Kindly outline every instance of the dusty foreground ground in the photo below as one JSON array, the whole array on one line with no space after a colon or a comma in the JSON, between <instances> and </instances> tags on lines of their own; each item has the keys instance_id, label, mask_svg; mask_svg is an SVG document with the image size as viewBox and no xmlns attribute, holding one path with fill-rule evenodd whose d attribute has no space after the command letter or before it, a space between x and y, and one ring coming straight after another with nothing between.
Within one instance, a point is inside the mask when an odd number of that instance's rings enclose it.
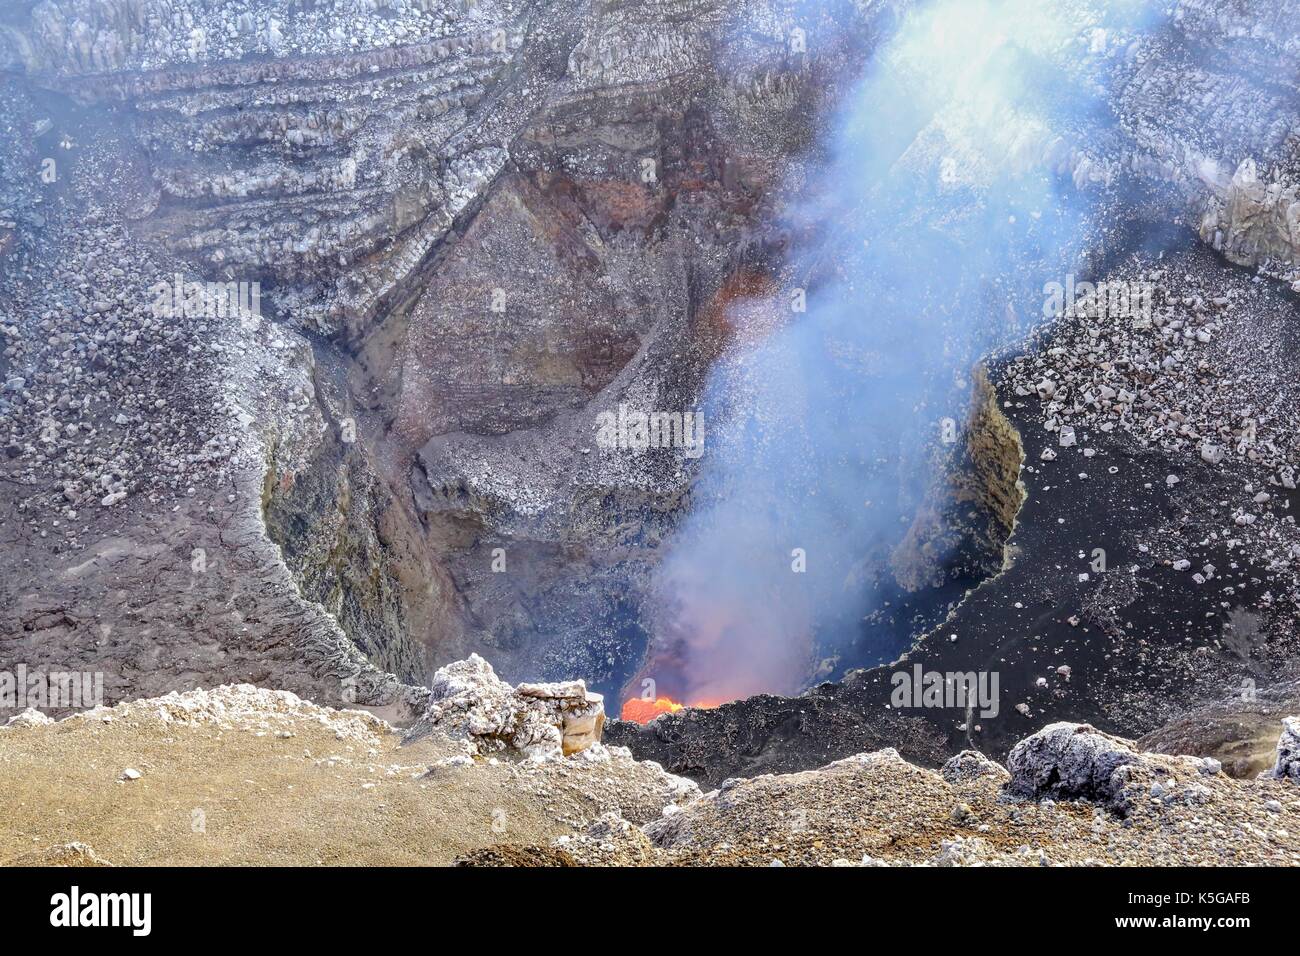
<instances>
[{"instance_id":1,"label":"dusty foreground ground","mask_svg":"<svg viewBox=\"0 0 1300 956\"><path fill-rule=\"evenodd\" d=\"M468 758L466 745L433 735L403 747L401 734L365 712L321 709L289 694L255 691L245 685L121 705L51 724L0 729L0 862L43 862L48 848L71 842L85 843L103 860L119 865L260 864L286 865L445 864L468 850L509 839L545 844L610 811L641 821L658 817L680 783L657 769L608 752L545 763Z\"/></svg>"},{"instance_id":2,"label":"dusty foreground ground","mask_svg":"<svg viewBox=\"0 0 1300 956\"><path fill-rule=\"evenodd\" d=\"M241 686L125 704L53 723L19 721L0 731L0 860L8 864L99 861L120 865L203 864L343 864L552 863L797 865L844 863L1029 864L1300 864L1300 789L1294 779L1233 780L1211 760L1139 753L1122 741L1073 725L1052 725L1012 753L1011 771L969 752L938 772L915 767L888 750L844 760L815 771L732 782L702 797L694 785L601 744L571 757L529 761L505 749L498 757L471 756L471 745L438 732L403 746L401 734L364 712L322 709L293 696Z\"/></svg>"}]
</instances>

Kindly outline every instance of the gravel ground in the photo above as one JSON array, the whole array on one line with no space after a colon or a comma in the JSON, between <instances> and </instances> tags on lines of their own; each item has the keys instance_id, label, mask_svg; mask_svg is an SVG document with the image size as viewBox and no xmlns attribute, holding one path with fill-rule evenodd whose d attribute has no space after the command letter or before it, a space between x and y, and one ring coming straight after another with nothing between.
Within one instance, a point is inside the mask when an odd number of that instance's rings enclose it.
<instances>
[{"instance_id":1,"label":"gravel ground","mask_svg":"<svg viewBox=\"0 0 1300 956\"><path fill-rule=\"evenodd\" d=\"M692 805L642 829L612 818L599 821L588 834L554 844L571 861L586 865L761 866L927 865L932 866L1219 866L1300 864L1300 793L1293 785L1273 780L1244 781L1197 772L1160 785L1163 796L1140 799L1123 815L1091 801L1013 800L1003 794L1007 771L987 761L984 774L964 779L915 766L890 749L839 761L818 770L732 781ZM461 860L470 865L502 865L489 854L474 853Z\"/></svg>"},{"instance_id":2,"label":"gravel ground","mask_svg":"<svg viewBox=\"0 0 1300 956\"><path fill-rule=\"evenodd\" d=\"M652 764L636 764L619 749L601 747L575 758L539 763L507 759L470 759L464 744L434 735L402 747L400 734L367 712L323 709L287 693L262 692L244 685L119 705L61 721L0 729L0 801L7 809L0 827L0 862L11 864L94 857L114 865L439 865L477 848L504 841L542 844L581 831L608 812L642 822L658 817L679 782Z\"/></svg>"},{"instance_id":3,"label":"gravel ground","mask_svg":"<svg viewBox=\"0 0 1300 956\"><path fill-rule=\"evenodd\" d=\"M1042 793L1014 797L1026 760L1011 783L1007 769L969 751L935 771L912 765L890 749L855 756L813 771L733 780L703 796L653 763L633 761L624 749L598 745L569 758L472 757L467 743L435 733L403 747L398 731L366 712L324 709L289 694L240 685L118 705L55 722L32 715L0 731L0 799L8 810L0 830L0 860L8 864L115 865L443 865L456 861L470 865L1291 865L1300 864L1300 792L1291 780L1229 778L1214 761L1141 753L1113 737L1069 730L1102 749L1080 757L1089 786L1104 758L1119 753L1133 765L1117 776L1123 794L1105 790L1067 801L1059 789L1072 780L1068 753Z\"/></svg>"}]
</instances>

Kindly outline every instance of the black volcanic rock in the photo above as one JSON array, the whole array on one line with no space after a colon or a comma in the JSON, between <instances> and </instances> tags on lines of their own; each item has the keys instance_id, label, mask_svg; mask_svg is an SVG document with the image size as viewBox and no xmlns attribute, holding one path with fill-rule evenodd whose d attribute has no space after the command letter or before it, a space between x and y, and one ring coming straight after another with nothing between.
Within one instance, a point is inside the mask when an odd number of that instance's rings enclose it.
<instances>
[{"instance_id":1,"label":"black volcanic rock","mask_svg":"<svg viewBox=\"0 0 1300 956\"><path fill-rule=\"evenodd\" d=\"M1169 337L1157 324L1109 338L1088 331L1098 320L1084 316L1057 326L1023 352L999 359L991 371L1003 409L1023 439L1026 499L1016 516L1005 570L969 593L954 612L893 664L849 675L795 699L760 697L710 710L665 716L645 728L619 723L606 731L609 739L709 783L762 771L770 757L782 769L806 769L856 752L877 726L906 757L931 765L966 747L1004 758L1015 742L1045 722L1073 720L1128 738L1148 734L1191 709L1296 680L1300 600L1294 555L1300 539L1289 513L1300 501L1281 479L1298 455L1294 366L1298 344L1291 297L1219 263L1209 252L1190 247L1162 267L1180 278L1161 310L1166 329L1194 314L1195 302L1232 301L1213 346L1183 360L1192 372L1164 370L1170 381L1150 411L1104 409L1079 426L1077 444L1064 448L1040 418L1048 405L1031 388L1048 368L1077 395L1083 371L1070 363L1089 355L1085 368L1140 375L1141 369L1115 361ZM890 709L894 674L908 675L919 664L925 672L998 675L999 708L994 716L942 708ZM1206 416L1215 430L1241 423L1220 413L1251 407L1276 409L1263 416L1271 428L1259 451L1211 466L1202 460L1197 441L1155 433L1170 416ZM1140 256L1115 274L1134 275L1159 263ZM1229 758L1227 740L1191 751ZM1247 508L1261 511L1261 519L1245 526L1235 519ZM765 727L762 735L733 732L740 725ZM1182 555L1195 557L1194 568L1175 570ZM890 739L899 723L915 729ZM1106 570L1096 570L1100 548ZM1269 500L1254 503L1262 488Z\"/></svg>"}]
</instances>

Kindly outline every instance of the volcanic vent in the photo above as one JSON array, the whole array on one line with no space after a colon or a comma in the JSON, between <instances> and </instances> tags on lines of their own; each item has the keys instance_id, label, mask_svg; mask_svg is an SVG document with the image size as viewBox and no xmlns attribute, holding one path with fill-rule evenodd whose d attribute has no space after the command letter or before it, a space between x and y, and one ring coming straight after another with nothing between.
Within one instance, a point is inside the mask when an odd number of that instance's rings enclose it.
<instances>
[{"instance_id":1,"label":"volcanic vent","mask_svg":"<svg viewBox=\"0 0 1300 956\"><path fill-rule=\"evenodd\" d=\"M1008 746L1034 721L1075 716L1127 735L1155 728L1178 708L1265 688L1294 672L1294 292L1297 276L1297 105L1275 77L1296 75L1297 25L1291 3L1226 10L1218 2L738 2L300 4L50 0L12 5L0 17L3 112L16 134L0 144L4 506L8 507L0 659L103 671L109 700L250 679L330 703L360 703L408 720L437 666L479 651L512 681L581 678L651 729L617 725L610 735L700 776L801 764L875 742L934 760L946 749ZM887 662L999 675L1005 697L997 717L891 707ZM1044 315L1046 285L1156 282L1154 313L1137 322L1078 309ZM175 276L261 288L255 311L154 315L149 289ZM703 443L601 441L602 422L632 414L704 421Z\"/></svg>"}]
</instances>

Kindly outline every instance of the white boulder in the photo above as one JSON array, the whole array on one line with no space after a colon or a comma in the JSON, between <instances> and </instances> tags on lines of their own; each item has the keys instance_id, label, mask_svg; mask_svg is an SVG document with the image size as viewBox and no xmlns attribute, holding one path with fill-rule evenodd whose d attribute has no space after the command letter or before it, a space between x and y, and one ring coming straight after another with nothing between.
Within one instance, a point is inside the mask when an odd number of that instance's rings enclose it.
<instances>
[{"instance_id":1,"label":"white boulder","mask_svg":"<svg viewBox=\"0 0 1300 956\"><path fill-rule=\"evenodd\" d=\"M437 731L468 741L477 754L484 755L509 749L540 759L577 753L599 742L605 719L603 696L587 691L584 681L549 683L527 683L514 687L499 678L487 661L473 653L468 659L449 664L435 673L426 710L405 736L407 743Z\"/></svg>"}]
</instances>

